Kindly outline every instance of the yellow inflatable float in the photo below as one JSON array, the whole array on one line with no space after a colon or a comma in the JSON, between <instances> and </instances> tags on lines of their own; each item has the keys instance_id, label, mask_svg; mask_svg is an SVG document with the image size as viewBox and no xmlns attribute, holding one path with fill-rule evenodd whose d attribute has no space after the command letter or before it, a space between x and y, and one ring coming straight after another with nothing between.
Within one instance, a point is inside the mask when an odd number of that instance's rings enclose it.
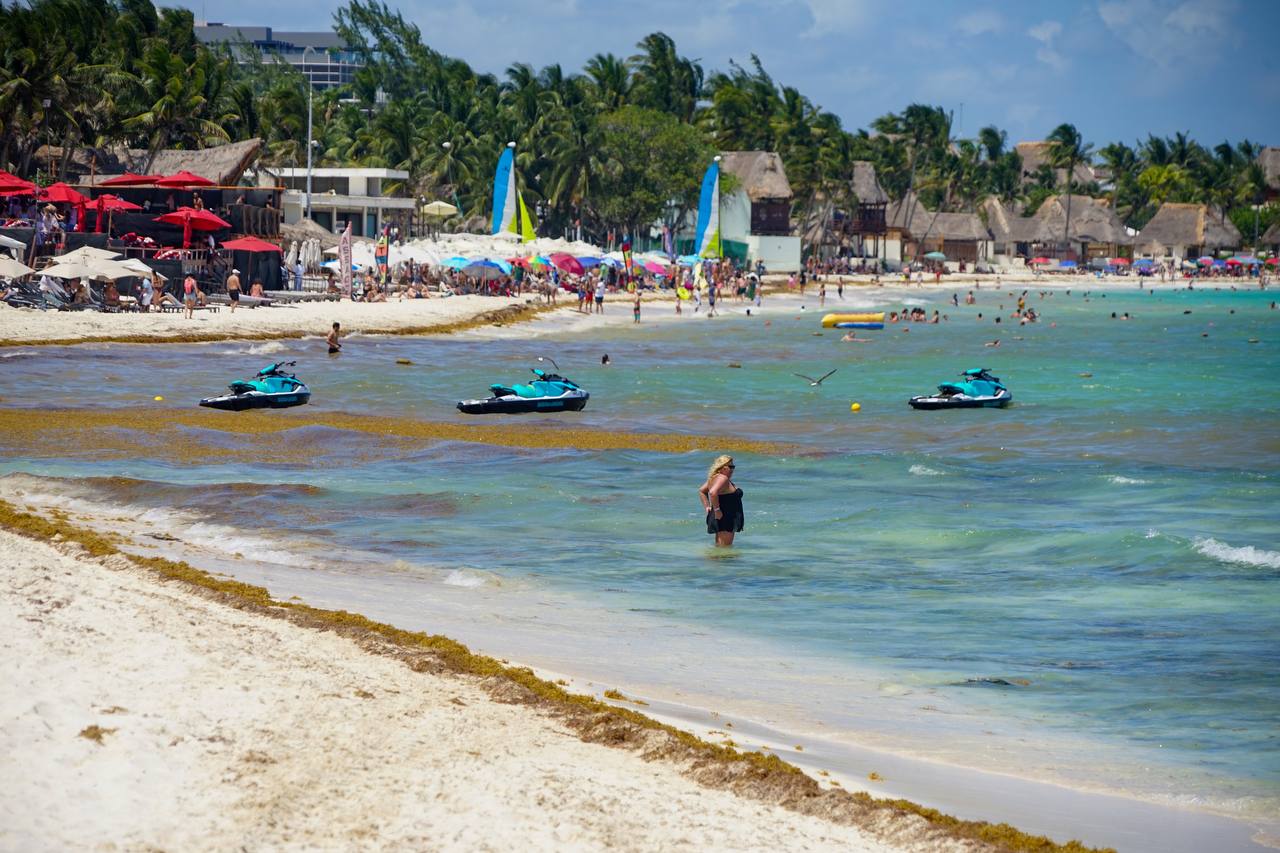
<instances>
[{"instance_id":1,"label":"yellow inflatable float","mask_svg":"<svg viewBox=\"0 0 1280 853\"><path fill-rule=\"evenodd\" d=\"M822 318L822 327L827 328L853 328L876 329L882 328L885 316L884 312L876 313L829 313Z\"/></svg>"}]
</instances>

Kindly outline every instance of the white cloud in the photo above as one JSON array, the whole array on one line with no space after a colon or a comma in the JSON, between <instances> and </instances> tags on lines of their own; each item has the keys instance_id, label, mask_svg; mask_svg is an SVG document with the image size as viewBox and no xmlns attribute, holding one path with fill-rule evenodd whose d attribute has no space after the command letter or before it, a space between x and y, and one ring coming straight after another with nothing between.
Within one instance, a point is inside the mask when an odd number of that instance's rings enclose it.
<instances>
[{"instance_id":1,"label":"white cloud","mask_svg":"<svg viewBox=\"0 0 1280 853\"><path fill-rule=\"evenodd\" d=\"M967 14L956 20L956 26L960 31L970 36L975 36L990 32L994 33L1003 28L1004 18L997 11L990 9L980 9Z\"/></svg>"},{"instance_id":2,"label":"white cloud","mask_svg":"<svg viewBox=\"0 0 1280 853\"><path fill-rule=\"evenodd\" d=\"M1231 20L1238 20L1238 0L1119 0L1108 0L1097 4L1098 15L1109 29L1135 53L1162 66L1171 67L1191 48L1200 56L1217 53L1234 34L1230 25Z\"/></svg>"},{"instance_id":3,"label":"white cloud","mask_svg":"<svg viewBox=\"0 0 1280 853\"><path fill-rule=\"evenodd\" d=\"M1054 42L1061 33L1063 28L1061 23L1053 20L1046 20L1029 28L1027 32L1030 37L1042 43L1035 54L1037 60L1059 73L1063 72L1068 64L1064 56L1055 49Z\"/></svg>"},{"instance_id":4,"label":"white cloud","mask_svg":"<svg viewBox=\"0 0 1280 853\"><path fill-rule=\"evenodd\" d=\"M848 33L852 32L869 19L870 8L867 0L804 0L813 18L813 26L803 34L807 37L820 37Z\"/></svg>"},{"instance_id":5,"label":"white cloud","mask_svg":"<svg viewBox=\"0 0 1280 853\"><path fill-rule=\"evenodd\" d=\"M1051 43L1062 30L1062 25L1059 21L1046 20L1028 29L1028 35L1037 40L1047 45Z\"/></svg>"}]
</instances>

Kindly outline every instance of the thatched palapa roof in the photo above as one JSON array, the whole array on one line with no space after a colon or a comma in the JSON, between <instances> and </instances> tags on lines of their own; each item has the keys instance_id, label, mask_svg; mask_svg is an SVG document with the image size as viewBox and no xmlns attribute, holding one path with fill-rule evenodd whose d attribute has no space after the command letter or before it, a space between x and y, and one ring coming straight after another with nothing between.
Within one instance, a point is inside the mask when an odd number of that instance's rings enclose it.
<instances>
[{"instance_id":1,"label":"thatched palapa roof","mask_svg":"<svg viewBox=\"0 0 1280 853\"><path fill-rule=\"evenodd\" d=\"M1134 241L1140 251L1156 253L1165 252L1175 247L1199 247L1207 249L1232 248L1241 245L1241 235L1231 220L1225 218L1218 209L1199 204L1165 202Z\"/></svg>"},{"instance_id":2,"label":"thatched palapa roof","mask_svg":"<svg viewBox=\"0 0 1280 853\"><path fill-rule=\"evenodd\" d=\"M888 196L879 184L874 165L868 161L854 161L853 166L852 189L861 204L879 204L888 202Z\"/></svg>"},{"instance_id":3,"label":"thatched palapa roof","mask_svg":"<svg viewBox=\"0 0 1280 853\"><path fill-rule=\"evenodd\" d=\"M1280 191L1280 147L1266 147L1260 153L1257 159L1257 163L1263 170L1268 188Z\"/></svg>"},{"instance_id":4,"label":"thatched palapa roof","mask_svg":"<svg viewBox=\"0 0 1280 853\"><path fill-rule=\"evenodd\" d=\"M262 147L262 140L257 138L196 150L164 149L158 152L149 174L172 174L185 170L212 180L217 186L236 186L244 172L257 159ZM115 149L96 152L96 168L95 183L129 172L142 173L147 166L148 152L140 149ZM78 151L74 156L75 162L88 173L89 151Z\"/></svg>"},{"instance_id":5,"label":"thatched palapa roof","mask_svg":"<svg viewBox=\"0 0 1280 853\"><path fill-rule=\"evenodd\" d=\"M790 200L793 195L781 158L776 152L758 151L732 151L722 153L721 168L736 177L752 202L770 200Z\"/></svg>"},{"instance_id":6,"label":"thatched palapa roof","mask_svg":"<svg viewBox=\"0 0 1280 853\"><path fill-rule=\"evenodd\" d=\"M1052 165L1051 151L1054 143L1047 141L1028 141L1015 144L1015 150L1021 158L1024 182L1031 180L1043 165ZM1075 165L1074 172L1074 182L1086 184L1094 182L1096 178L1091 163L1082 162ZM1062 183L1065 178L1065 169L1058 168L1054 170L1057 182Z\"/></svg>"},{"instance_id":7,"label":"thatched palapa roof","mask_svg":"<svg viewBox=\"0 0 1280 853\"><path fill-rule=\"evenodd\" d=\"M1260 245L1280 245L1280 221L1272 224L1263 234L1259 239Z\"/></svg>"},{"instance_id":8,"label":"thatched palapa roof","mask_svg":"<svg viewBox=\"0 0 1280 853\"><path fill-rule=\"evenodd\" d=\"M978 215L974 213L931 212L909 191L902 199L889 203L886 213L887 228L904 231L916 239L935 238L956 241L984 241L992 238Z\"/></svg>"},{"instance_id":9,"label":"thatched palapa roof","mask_svg":"<svg viewBox=\"0 0 1280 853\"><path fill-rule=\"evenodd\" d=\"M995 242L1004 244L1013 243L1035 243L1048 242L1051 238L1046 235L1044 222L1034 217L1024 217L1017 211L1006 206L993 196L989 196L980 205L981 212L985 214L986 224Z\"/></svg>"},{"instance_id":10,"label":"thatched palapa roof","mask_svg":"<svg viewBox=\"0 0 1280 853\"><path fill-rule=\"evenodd\" d=\"M1069 236L1071 240L1129 245L1132 241L1122 223L1105 200L1073 194L1071 198L1071 222ZM1045 200L1032 218L1040 222L1044 241L1062 240L1067 216L1067 195L1051 196Z\"/></svg>"}]
</instances>

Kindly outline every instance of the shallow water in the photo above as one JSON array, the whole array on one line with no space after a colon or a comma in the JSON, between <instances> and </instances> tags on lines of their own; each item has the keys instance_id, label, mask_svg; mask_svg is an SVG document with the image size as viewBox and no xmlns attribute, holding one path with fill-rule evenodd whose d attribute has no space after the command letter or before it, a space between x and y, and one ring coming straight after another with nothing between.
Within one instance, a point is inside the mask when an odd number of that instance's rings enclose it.
<instances>
[{"instance_id":1,"label":"shallow water","mask_svg":"<svg viewBox=\"0 0 1280 853\"><path fill-rule=\"evenodd\" d=\"M1030 296L1043 321L1022 327L1008 320L1015 298L980 289L978 306L951 307L949 295L859 291L843 304L767 303L763 312L670 322L670 307L645 306L646 323L515 338L546 325L436 339L352 337L340 358L325 358L320 342L55 348L17 351L0 361L0 407L181 406L272 360L296 359L315 396L306 413L378 414L471 424L452 403L521 376L537 355L551 356L593 395L584 413L514 420L514 425L568 422L601 430L736 436L779 441L796 449L787 456L739 455L736 479L746 492L747 528L730 554L709 549L695 492L711 455L501 447L461 442L409 442L370 457L370 436L319 427L261 437L182 428L174 440L257 452L184 463L140 435L136 457L100 459L82 443L56 454L0 444L0 471L69 478L40 485L50 493L138 508L240 576L310 600L453 635L490 653L746 711L793 727L966 764L1258 817L1280 813L1280 432L1277 428L1280 312L1268 309L1272 293L1093 291ZM970 366L988 367L1014 390L1009 410L912 412L905 400ZM904 301L948 314L948 322L865 332L869 344L848 344L818 326L822 310L902 305ZM305 445L312 460L272 462L273 443ZM840 368L818 389L791 374L817 375Z\"/></svg>"}]
</instances>

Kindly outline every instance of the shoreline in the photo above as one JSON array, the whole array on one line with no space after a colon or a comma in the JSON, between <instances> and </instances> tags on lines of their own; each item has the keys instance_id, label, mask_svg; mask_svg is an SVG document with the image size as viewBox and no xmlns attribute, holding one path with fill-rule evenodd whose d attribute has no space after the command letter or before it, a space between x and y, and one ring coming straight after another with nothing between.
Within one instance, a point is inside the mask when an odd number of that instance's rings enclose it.
<instances>
[{"instance_id":1,"label":"shoreline","mask_svg":"<svg viewBox=\"0 0 1280 853\"><path fill-rule=\"evenodd\" d=\"M635 704L624 696L605 694L618 705L566 690L561 684L539 678L529 669L475 654L448 638L404 631L348 612L320 610L299 602L274 600L264 588L215 577L188 564L157 557L138 557L119 547L118 541L66 523L65 517L51 521L22 511L7 503L0 503L0 528L6 531L10 583L8 615L12 620L19 610L37 611L39 615L26 614L26 621L44 624L49 614L69 604L77 604L88 581L107 587L97 592L118 604L108 616L112 630L106 635L90 626L80 637L65 636L76 631L68 623L52 645L69 653L71 660L41 661L41 666L24 668L23 656L9 657L10 667L18 666L19 673L10 673L9 683L21 683L17 676L41 682L37 674L48 668L68 676L69 685L56 676L43 687L59 694L68 689L84 700L86 689L103 690L108 686L121 692L163 679L165 672L156 676L132 666L123 676L133 685L117 685L111 673L100 673L105 682L83 685L76 662L92 648L108 667L112 661L114 635L132 630L131 620L145 607L142 603L127 601L129 590L124 588L137 579L150 587L166 606L178 610L177 617L164 626L161 633L178 634L179 644L191 641L193 633L215 647L221 659L236 659L235 671L248 671L229 678L246 692L244 701L231 700L231 706L243 706L255 698L264 703L263 684L251 677L261 658L270 656L261 650L262 634L298 631L302 641L293 646L318 646L314 654L329 661L340 652L334 647L347 641L359 659L349 675L366 678L372 688L355 691L358 698L372 701L374 690L386 693L387 665L393 665L406 678L428 677L450 683L434 691L435 706L428 702L427 715L443 711L469 716L481 714L484 709L462 712L442 706L445 694L471 689L471 695L460 701L456 695L448 701L460 707L485 705L530 706L516 723L517 731L536 724L537 719L551 720L554 727L568 728L571 741L588 748L598 744L618 748L636 759L625 781L601 778L604 770L592 763L585 767L573 767L573 759L613 753L618 749L601 749L596 753L561 742L549 744L565 779L553 780L563 786L579 775L591 775L590 790L569 799L570 812L580 799L595 800L611 782L625 785L628 791L607 809L605 819L593 814L586 817L638 823L627 830L635 834L645 827L651 834L672 825L666 821L651 821L647 808L683 809L689 805L681 799L671 800L672 788L691 781L702 792L692 795L698 798L726 793L737 795L713 812L717 817L733 805L742 805L742 812L729 817L729 822L715 827L715 831L728 832L731 826L747 831L742 839L758 845L762 830L779 831L778 844L803 836L786 834L808 831L810 844L838 844L847 849L875 851L891 849L944 850L972 849L975 842L982 848L1084 851L1086 847L1074 842L1059 845L1042 838L1029 836L1009 826L962 820L901 800L878 800L859 792L849 793L836 784L823 785L775 756L740 751L732 746L705 742L686 732L631 709ZM61 752L81 753L82 766L92 769L73 771L81 784L93 785L94 758L117 739L124 741L142 730L159 730L166 740L173 734L165 724L175 722L162 713L144 713L145 723L130 727L132 712L121 706L92 705L88 708L59 708L64 738L75 747L63 744ZM240 757L241 766L234 785L226 786L227 779L189 778L183 782L204 789L188 792L204 799L224 801L237 789L243 789L242 776L252 777L265 766L299 762L304 756L252 749ZM193 603L200 604L206 618L234 614L235 627L249 637L256 635L259 643L251 648L227 649L226 645L251 645L234 634L216 635L223 626L195 622L183 611ZM126 757L117 756L115 761L147 767L163 775L170 762L155 755L133 751ZM271 791L267 780L258 779L248 786L248 799L262 798L269 806L290 798L288 791ZM325 810L334 802L309 803L308 814L319 819L320 826L308 825L305 830L315 833L333 832L336 819ZM532 808L536 822L555 817L562 809L539 794ZM514 734L505 730L484 745L513 757ZM361 742L382 734L345 723L339 736L344 742L354 736ZM303 673L308 687L323 691L332 672ZM328 714L307 712L308 723L319 729L313 735L323 736L327 751L331 735L325 734L321 723ZM399 771L377 779L401 796ZM460 816L466 824L474 811L485 809L466 797L453 806L471 806ZM488 833L503 831L520 833L521 827L485 826L478 838L492 838ZM78 744L70 731L90 716L98 720L79 731L86 743ZM498 780L493 767L473 781L487 788ZM248 732L232 731L219 736L221 743L238 743ZM13 788L22 788L17 774L9 774L7 802L15 802ZM521 768L534 771L540 785L555 788L546 777L547 767ZM161 643L152 649L157 665L173 651ZM388 791L359 789L360 798L378 801ZM279 712L297 700L297 695L274 696ZM59 805L82 813L84 804L63 792L67 800ZM668 838L652 837L649 843L689 844L687 837ZM146 797L146 792L130 790L112 792L116 798ZM614 838L625 846L644 842L636 834ZM146 606L151 622L166 615L150 602ZM582 818L582 814L561 815L560 829ZM651 778L639 783L629 776L644 767ZM38 703L24 712L40 717L49 710ZM50 832L57 818L46 816L38 828ZM331 797L346 798L352 793L345 789L328 791ZM352 700L339 694L321 693L350 706ZM101 842L103 827L90 827L95 842ZM351 661L334 660L325 670L332 670ZM708 805L700 798L694 811L703 813ZM411 702L417 713L404 714L411 717L421 716L425 710ZM124 768L113 767L116 776L130 776ZM152 841L125 836L127 844ZM10 823L6 833L12 836L21 833ZM326 843L323 835L309 838L312 843ZM48 807L50 803L27 803L27 807ZM13 594L36 587L27 597ZM147 701L147 697L134 695L130 702ZM47 651L48 642L39 642L35 648ZM54 790L41 789L40 793L54 798ZM50 606L48 598L36 596L56 596L59 600ZM170 696L169 703L180 703L182 696ZM507 787L521 782L517 779L505 779ZM204 752L230 752L217 746ZM402 715L404 700L394 700ZM38 742L26 748L48 746L53 744ZM187 822L186 813L170 816ZM569 761L561 765L564 752L570 752ZM632 813L632 805L644 815L643 819ZM79 718L68 729L66 724L71 717ZM273 708L267 707L265 717L274 716ZM110 828L119 831L129 829L118 824ZM822 837L828 830L840 838ZM677 821L688 820L688 815L678 814ZM688 832L689 827L681 825L677 832ZM208 838L205 826L198 837ZM18 690L14 695L26 696L28 691ZM181 737L169 744L171 748L185 738ZM27 814L44 809L25 808ZM285 672L267 672L281 678ZM60 556L52 557L49 552L56 549ZM231 715L229 706L219 713ZM454 743L446 751L458 752ZM80 814L81 822L93 816ZM65 617L71 621L75 607ZM278 640L264 644L271 649ZM154 777L145 784L156 786ZM430 686L414 684L415 690ZM761 815L762 803L769 813ZM398 722L413 729L413 723ZM290 782L287 776L276 783ZM812 827L804 821L817 820ZM291 660L291 669L300 662ZM254 660L242 659L248 653Z\"/></svg>"},{"instance_id":2,"label":"shoreline","mask_svg":"<svg viewBox=\"0 0 1280 853\"><path fill-rule=\"evenodd\" d=\"M180 313L157 314L45 311L12 308L0 302L0 348L116 343L139 344L171 344L323 338L333 320L342 323L344 335L434 335L504 327L539 319L570 325L576 317L588 322L631 325L630 294L610 293L605 302L618 308L604 317L577 312L567 292L553 305L546 304L540 295L497 297L472 295L378 303L306 302L238 310L234 315L224 306L216 313L200 312L190 321ZM1162 282L1134 277L1046 276L1000 276L999 289L1053 291L1087 288L1130 290L1182 290L1186 282ZM874 285L869 276L843 276L847 297L874 294L901 296L966 291L997 293L996 279L954 275L937 284L930 280L918 285L889 277ZM763 304L819 299L818 283L811 282L804 293L786 290L783 277L770 276ZM814 310L835 312L842 305L835 292L839 276L826 276L827 304ZM672 292L647 293L642 301L647 306L672 306ZM729 296L720 302L726 313L753 306ZM1222 288L1221 282L1203 281L1201 289ZM651 309L642 319L650 323L655 320Z\"/></svg>"},{"instance_id":3,"label":"shoreline","mask_svg":"<svg viewBox=\"0 0 1280 853\"><path fill-rule=\"evenodd\" d=\"M728 748L782 762L803 772L823 790L856 791L859 801L867 795L911 811L955 815L964 821L1002 821L1059 839L1084 837L1086 843L1110 845L1123 850L1199 850L1207 845L1226 851L1260 850L1276 841L1241 818L1151 801L1112 791L1093 790L942 762L889 748L864 745L815 730L782 730L758 721L751 711L705 697L696 705L630 682L626 674L602 681L600 672L577 673L569 660L550 669L538 662L538 655L526 649L522 657L543 684L566 690L575 704L583 697L597 705L610 698L628 714L635 712L684 733L717 750ZM268 614L290 618L270 596L288 596L288 583L272 594L255 583L277 588L270 575L240 574L231 563L206 563L195 550L120 536L120 527L101 524L101 516L74 501L58 510L40 494L23 489L0 499L0 528L14 529L5 519L6 500L73 526L69 539L88 534L91 545L106 537L113 552L138 562L180 566L183 582L235 587L237 598L266 604ZM344 625L354 621L379 633L388 625L340 611L316 611L294 595L282 606L319 614L339 615ZM486 649L490 663L513 652L499 643ZM471 657L479 657L452 640L432 636ZM328 628L323 618L306 620L311 627ZM377 613L376 618L399 622L395 614ZM136 526L129 537L149 535ZM424 636L394 629L396 636ZM315 592L296 589L310 601ZM246 581L229 580L231 571Z\"/></svg>"}]
</instances>

